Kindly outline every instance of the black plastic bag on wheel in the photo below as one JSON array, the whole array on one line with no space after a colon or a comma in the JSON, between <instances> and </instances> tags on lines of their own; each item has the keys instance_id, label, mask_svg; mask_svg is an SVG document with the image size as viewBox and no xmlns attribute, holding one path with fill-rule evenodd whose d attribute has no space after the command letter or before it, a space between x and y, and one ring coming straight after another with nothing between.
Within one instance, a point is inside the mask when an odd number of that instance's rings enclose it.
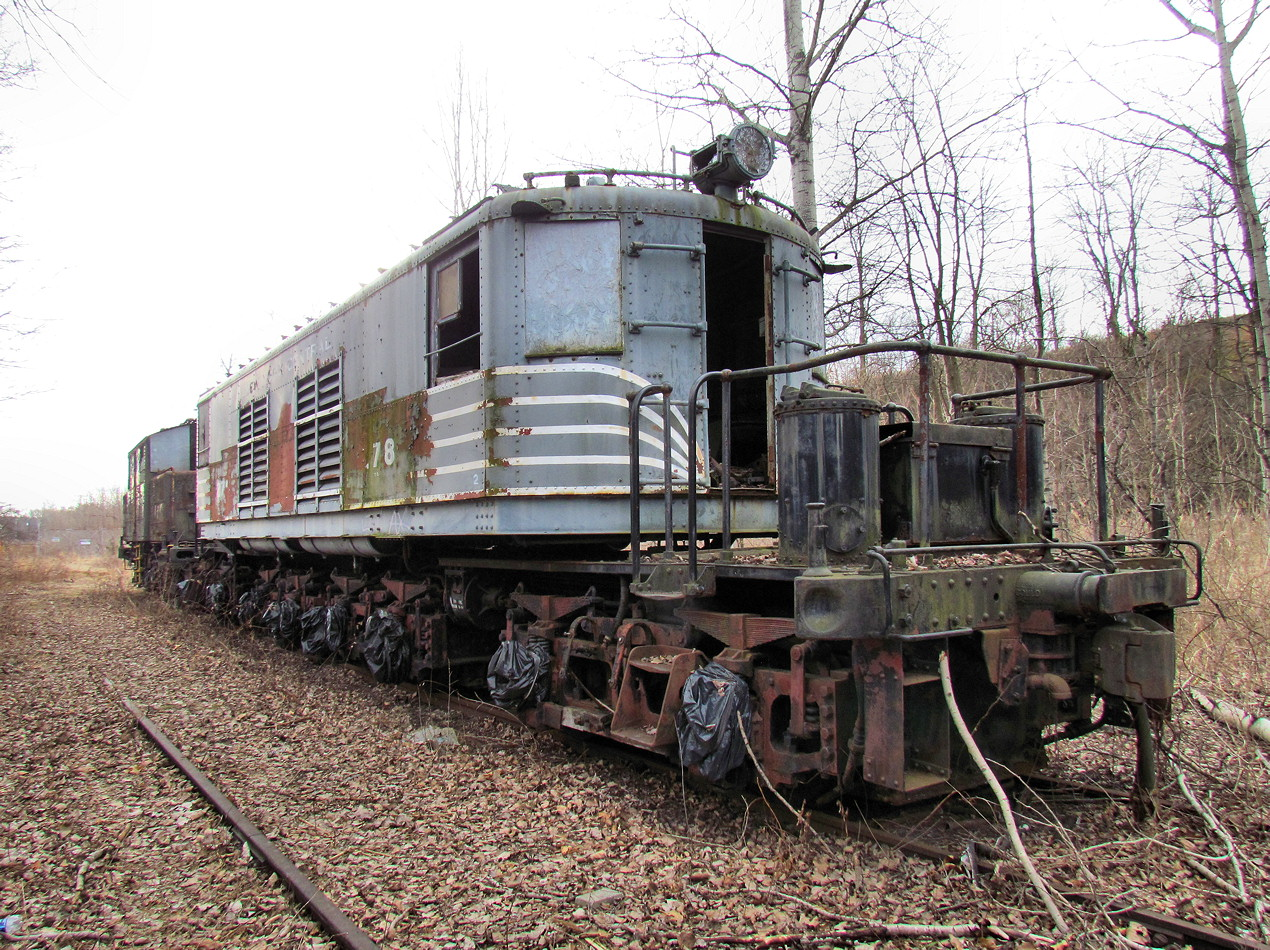
<instances>
[{"instance_id":1,"label":"black plastic bag on wheel","mask_svg":"<svg viewBox=\"0 0 1270 950\"><path fill-rule=\"evenodd\" d=\"M298 644L300 632L299 618L300 612L299 607L294 601L284 598L270 603L261 616L260 622L271 635L278 646L288 649L295 649Z\"/></svg>"},{"instance_id":2,"label":"black plastic bag on wheel","mask_svg":"<svg viewBox=\"0 0 1270 950\"><path fill-rule=\"evenodd\" d=\"M207 609L214 614L220 614L229 600L229 591L225 584L216 582L207 586L204 592L204 604Z\"/></svg>"},{"instance_id":3,"label":"black plastic bag on wheel","mask_svg":"<svg viewBox=\"0 0 1270 950\"><path fill-rule=\"evenodd\" d=\"M411 671L411 647L401 619L383 609L376 609L366 622L361 641L362 654L368 668L378 681L386 683L400 682L408 677Z\"/></svg>"},{"instance_id":4,"label":"black plastic bag on wheel","mask_svg":"<svg viewBox=\"0 0 1270 950\"><path fill-rule=\"evenodd\" d=\"M753 707L748 685L743 679L717 663L711 663L689 674L682 692L682 705L676 720L680 759L685 766L696 766L701 775L711 781L718 782L747 759L745 740L750 733Z\"/></svg>"},{"instance_id":5,"label":"black plastic bag on wheel","mask_svg":"<svg viewBox=\"0 0 1270 950\"><path fill-rule=\"evenodd\" d=\"M260 588L250 588L239 597L236 607L236 612L239 623L245 626L251 625L259 613L264 593Z\"/></svg>"},{"instance_id":6,"label":"black plastic bag on wheel","mask_svg":"<svg viewBox=\"0 0 1270 950\"><path fill-rule=\"evenodd\" d=\"M527 647L514 640L502 641L487 667L487 682L492 702L503 708L516 710L527 702L538 704L546 698L551 664L551 648L548 640L532 639Z\"/></svg>"},{"instance_id":7,"label":"black plastic bag on wheel","mask_svg":"<svg viewBox=\"0 0 1270 950\"><path fill-rule=\"evenodd\" d=\"M311 659L319 660L341 655L347 650L348 613L345 607L339 604L329 606L315 607L302 614L300 619L302 652Z\"/></svg>"}]
</instances>

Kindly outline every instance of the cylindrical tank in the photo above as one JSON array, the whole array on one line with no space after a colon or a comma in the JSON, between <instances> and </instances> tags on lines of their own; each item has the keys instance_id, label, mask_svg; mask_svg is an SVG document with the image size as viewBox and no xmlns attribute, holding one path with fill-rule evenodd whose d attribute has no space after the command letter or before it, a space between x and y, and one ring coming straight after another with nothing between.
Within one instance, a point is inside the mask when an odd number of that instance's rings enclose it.
<instances>
[{"instance_id":1,"label":"cylindrical tank","mask_svg":"<svg viewBox=\"0 0 1270 950\"><path fill-rule=\"evenodd\" d=\"M800 388L787 387L775 411L779 502L780 554L787 560L805 560L808 555L808 503L824 503L825 547L830 559L860 551L880 541L879 486L879 402L860 394L829 389L806 383Z\"/></svg>"},{"instance_id":2,"label":"cylindrical tank","mask_svg":"<svg viewBox=\"0 0 1270 950\"><path fill-rule=\"evenodd\" d=\"M1027 500L1021 505L1017 499L1016 460L1012 459L1008 475L1001 478L1000 492L1006 514L1012 517L1019 510L1025 512L1033 525L1039 528L1045 516L1044 486L1044 418L1037 414L1025 414L1027 437L1026 457L1027 473ZM965 410L952 420L953 424L1015 429L1017 418L1012 408L993 405L981 405Z\"/></svg>"}]
</instances>

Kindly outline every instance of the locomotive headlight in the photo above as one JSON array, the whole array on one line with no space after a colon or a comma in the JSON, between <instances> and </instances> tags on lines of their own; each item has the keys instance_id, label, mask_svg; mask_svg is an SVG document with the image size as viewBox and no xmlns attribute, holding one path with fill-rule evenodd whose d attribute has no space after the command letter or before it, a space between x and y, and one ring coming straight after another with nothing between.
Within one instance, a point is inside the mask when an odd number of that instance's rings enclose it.
<instances>
[{"instance_id":1,"label":"locomotive headlight","mask_svg":"<svg viewBox=\"0 0 1270 950\"><path fill-rule=\"evenodd\" d=\"M739 168L750 180L758 180L767 175L771 169L774 161L774 150L772 140L760 129L754 125L746 123L737 126L731 134L729 148Z\"/></svg>"},{"instance_id":2,"label":"locomotive headlight","mask_svg":"<svg viewBox=\"0 0 1270 950\"><path fill-rule=\"evenodd\" d=\"M710 144L691 153L691 177L694 184L705 194L717 194L730 200L736 200L736 189L764 177L771 170L776 152L771 138L758 126L748 123L736 125L730 134L717 136Z\"/></svg>"}]
</instances>

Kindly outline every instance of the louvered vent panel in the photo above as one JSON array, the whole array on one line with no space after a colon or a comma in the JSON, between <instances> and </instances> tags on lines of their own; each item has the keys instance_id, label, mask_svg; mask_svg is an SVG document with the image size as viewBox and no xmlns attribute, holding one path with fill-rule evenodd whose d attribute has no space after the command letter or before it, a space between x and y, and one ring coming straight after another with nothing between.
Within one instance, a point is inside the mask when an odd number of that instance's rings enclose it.
<instances>
[{"instance_id":1,"label":"louvered vent panel","mask_svg":"<svg viewBox=\"0 0 1270 950\"><path fill-rule=\"evenodd\" d=\"M340 402L340 363L336 361L318 371L318 411L323 412L333 409L338 409Z\"/></svg>"},{"instance_id":2,"label":"louvered vent panel","mask_svg":"<svg viewBox=\"0 0 1270 950\"><path fill-rule=\"evenodd\" d=\"M297 418L304 418L314 415L316 411L316 383L315 374L310 374L297 381L297 388L296 411Z\"/></svg>"},{"instance_id":3,"label":"louvered vent panel","mask_svg":"<svg viewBox=\"0 0 1270 950\"><path fill-rule=\"evenodd\" d=\"M268 401L266 396L240 407L239 417L238 470L238 502L240 507L250 508L256 505L265 505L268 501Z\"/></svg>"},{"instance_id":4,"label":"louvered vent panel","mask_svg":"<svg viewBox=\"0 0 1270 950\"><path fill-rule=\"evenodd\" d=\"M296 464L296 491L300 495L338 491L341 486L341 362L334 361L297 381Z\"/></svg>"}]
</instances>

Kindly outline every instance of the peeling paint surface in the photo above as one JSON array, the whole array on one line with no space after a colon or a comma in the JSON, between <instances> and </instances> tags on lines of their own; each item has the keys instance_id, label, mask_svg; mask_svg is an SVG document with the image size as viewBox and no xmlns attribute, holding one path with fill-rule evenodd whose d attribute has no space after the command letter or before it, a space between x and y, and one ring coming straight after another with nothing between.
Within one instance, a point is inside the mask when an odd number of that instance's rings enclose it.
<instances>
[{"instance_id":1,"label":"peeling paint surface","mask_svg":"<svg viewBox=\"0 0 1270 950\"><path fill-rule=\"evenodd\" d=\"M296 460L295 443L295 429L292 419L292 407L290 403L284 403L281 408L278 424L270 430L268 440L269 470L269 509L271 514L285 514L295 511L295 488L296 484L295 469Z\"/></svg>"},{"instance_id":2,"label":"peeling paint surface","mask_svg":"<svg viewBox=\"0 0 1270 950\"><path fill-rule=\"evenodd\" d=\"M215 522L230 520L236 516L237 510L236 494L238 450L236 444L223 449L219 460L208 465L206 480L200 479L200 486L206 492L205 505L210 521Z\"/></svg>"},{"instance_id":3,"label":"peeling paint surface","mask_svg":"<svg viewBox=\"0 0 1270 950\"><path fill-rule=\"evenodd\" d=\"M433 445L429 438L432 420L427 410L428 396L426 392L414 393L390 402L384 402L385 388L346 402L344 409L345 426L343 446L345 507L353 508L408 502L415 500L413 472L432 454Z\"/></svg>"}]
</instances>

